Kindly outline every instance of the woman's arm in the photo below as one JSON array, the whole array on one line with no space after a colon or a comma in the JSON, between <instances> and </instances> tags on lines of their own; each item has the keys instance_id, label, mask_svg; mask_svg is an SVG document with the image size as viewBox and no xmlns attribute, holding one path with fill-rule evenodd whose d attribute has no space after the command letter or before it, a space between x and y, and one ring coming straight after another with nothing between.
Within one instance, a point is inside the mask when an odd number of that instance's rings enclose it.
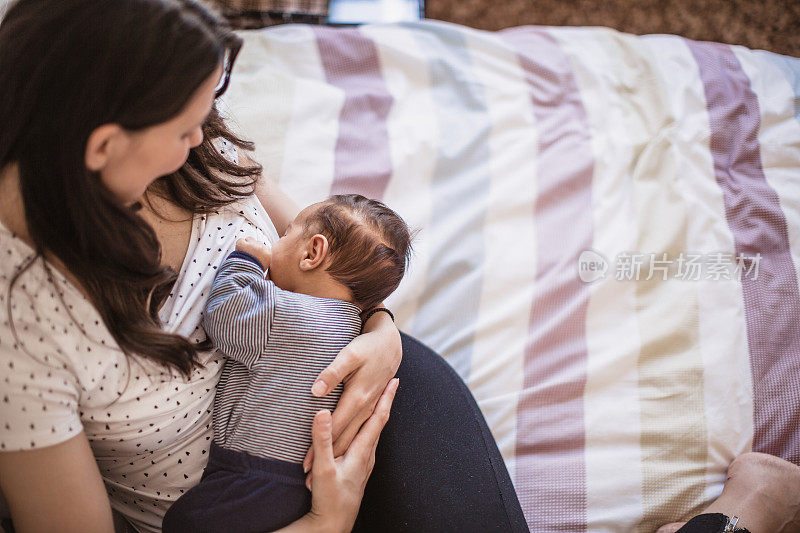
<instances>
[{"instance_id":1,"label":"woman's arm","mask_svg":"<svg viewBox=\"0 0 800 533\"><path fill-rule=\"evenodd\" d=\"M387 383L396 373L402 358L402 346L399 332L389 315L381 312L371 316L364 326L364 333L356 338L341 351L330 365L320 373L311 391L316 397L324 396L331 392L340 382L344 382L344 391L333 414L333 442L334 457L343 454L349 447L359 429L373 411ZM309 450L303 463L307 472L311 467L314 454L313 445Z\"/></svg>"},{"instance_id":2,"label":"woman's arm","mask_svg":"<svg viewBox=\"0 0 800 533\"><path fill-rule=\"evenodd\" d=\"M20 533L47 531L72 532L93 532L114 533L111 507L97 465L85 434L80 434L60 444L33 450L0 453L0 486L9 506L15 530Z\"/></svg>"},{"instance_id":3,"label":"woman's arm","mask_svg":"<svg viewBox=\"0 0 800 533\"><path fill-rule=\"evenodd\" d=\"M755 452L747 452L735 458L728 468L727 477L721 495L704 510L704 514L721 514L730 519L735 516L739 518L735 531L745 528L752 533L795 533L800 531L800 467L790 462L772 455ZM676 522L660 527L656 533L676 533L687 523L683 522ZM686 531L699 531L698 526L693 527L691 523Z\"/></svg>"},{"instance_id":4,"label":"woman's arm","mask_svg":"<svg viewBox=\"0 0 800 533\"><path fill-rule=\"evenodd\" d=\"M272 221L279 235L283 235L287 227L294 219L300 211L299 206L281 190L274 181L262 175L257 182L255 193L264 208ZM239 151L239 161L242 166L247 166L255 164L249 156L242 151Z\"/></svg>"}]
</instances>

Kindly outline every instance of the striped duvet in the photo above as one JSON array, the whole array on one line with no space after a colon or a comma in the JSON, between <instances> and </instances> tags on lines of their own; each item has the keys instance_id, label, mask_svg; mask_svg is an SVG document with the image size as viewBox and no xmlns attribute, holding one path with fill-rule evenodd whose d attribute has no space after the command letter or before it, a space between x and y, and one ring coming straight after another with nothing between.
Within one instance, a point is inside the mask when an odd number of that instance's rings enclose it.
<instances>
[{"instance_id":1,"label":"striped duvet","mask_svg":"<svg viewBox=\"0 0 800 533\"><path fill-rule=\"evenodd\" d=\"M385 201L420 231L409 275L389 301L401 327L442 354L467 382L485 415L505 459L532 531L652 531L663 523L689 516L720 493L729 461L751 448L800 462L800 347L798 277L800 258L800 60L759 51L662 35L638 37L600 28L521 27L492 34L428 20L414 24L366 26L356 29L292 26L242 33L245 41L225 104L240 132L257 143L257 160L300 205L317 201L332 193L356 191ZM700 269L685 277L691 257Z\"/></svg>"}]
</instances>

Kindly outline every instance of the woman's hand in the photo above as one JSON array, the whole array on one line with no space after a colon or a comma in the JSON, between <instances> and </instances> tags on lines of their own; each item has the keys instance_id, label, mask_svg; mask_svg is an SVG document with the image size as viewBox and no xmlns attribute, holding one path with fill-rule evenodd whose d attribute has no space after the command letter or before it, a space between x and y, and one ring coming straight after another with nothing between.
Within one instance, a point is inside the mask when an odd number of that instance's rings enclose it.
<instances>
[{"instance_id":1,"label":"woman's hand","mask_svg":"<svg viewBox=\"0 0 800 533\"><path fill-rule=\"evenodd\" d=\"M285 533L295 531L346 532L351 530L356 519L367 481L375 463L375 454L379 436L389 417L392 404L400 379L392 379L381 394L375 410L354 438L351 445L343 456L334 458L332 430L332 416L328 410L323 410L317 413L314 419L312 429L312 447L315 451L313 463L312 500L310 512L297 521L280 530Z\"/></svg>"},{"instance_id":2,"label":"woman's hand","mask_svg":"<svg viewBox=\"0 0 800 533\"><path fill-rule=\"evenodd\" d=\"M348 449L362 424L370 417L386 385L395 374L402 360L402 347L399 333L390 317L386 313L380 312L374 314L364 326L364 333L356 338L341 351L334 360L318 377L312 389L312 394L319 397L324 396L340 383L344 382L344 391L336 408L333 413L332 428L334 457L340 456ZM311 468L314 454L313 445L307 454L303 464L306 471Z\"/></svg>"}]
</instances>

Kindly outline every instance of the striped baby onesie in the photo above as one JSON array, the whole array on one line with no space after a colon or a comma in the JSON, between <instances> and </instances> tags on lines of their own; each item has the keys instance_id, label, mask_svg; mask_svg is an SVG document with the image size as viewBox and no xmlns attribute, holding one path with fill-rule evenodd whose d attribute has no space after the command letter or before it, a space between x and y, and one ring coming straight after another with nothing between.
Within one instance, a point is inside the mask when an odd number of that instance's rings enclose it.
<instances>
[{"instance_id":1,"label":"striped baby onesie","mask_svg":"<svg viewBox=\"0 0 800 533\"><path fill-rule=\"evenodd\" d=\"M336 299L321 298L282 290L266 279L260 263L249 254L235 251L220 266L205 308L205 328L210 339L228 357L217 390L213 412L214 442L223 448L265 458L301 463L311 444L311 427L315 413L321 409L334 409L343 390L342 383L324 398L313 397L310 390L315 379L333 360L340 350L359 334L361 329L360 310L355 304Z\"/></svg>"}]
</instances>

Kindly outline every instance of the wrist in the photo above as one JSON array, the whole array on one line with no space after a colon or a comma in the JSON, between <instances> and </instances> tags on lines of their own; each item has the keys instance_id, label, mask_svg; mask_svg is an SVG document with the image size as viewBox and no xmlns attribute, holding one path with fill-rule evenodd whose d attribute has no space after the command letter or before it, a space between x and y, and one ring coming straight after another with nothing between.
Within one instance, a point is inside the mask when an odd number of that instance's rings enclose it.
<instances>
[{"instance_id":1,"label":"wrist","mask_svg":"<svg viewBox=\"0 0 800 533\"><path fill-rule=\"evenodd\" d=\"M234 258L248 261L252 263L262 270L262 271L266 269L266 266L256 257L248 252L241 250L236 249L228 255L228 259Z\"/></svg>"},{"instance_id":2,"label":"wrist","mask_svg":"<svg viewBox=\"0 0 800 533\"><path fill-rule=\"evenodd\" d=\"M278 530L277 533L323 533L318 517L312 512L310 512L291 523Z\"/></svg>"},{"instance_id":3,"label":"wrist","mask_svg":"<svg viewBox=\"0 0 800 533\"><path fill-rule=\"evenodd\" d=\"M379 304L379 305L364 311L361 316L363 321L362 328L362 333L367 333L373 331L385 329L391 329L396 330L396 327L394 323L394 317L390 310Z\"/></svg>"},{"instance_id":4,"label":"wrist","mask_svg":"<svg viewBox=\"0 0 800 533\"><path fill-rule=\"evenodd\" d=\"M311 512L309 512L298 520L297 523L303 527L302 531L310 533L323 533L322 525L318 515Z\"/></svg>"},{"instance_id":5,"label":"wrist","mask_svg":"<svg viewBox=\"0 0 800 533\"><path fill-rule=\"evenodd\" d=\"M311 511L295 522L301 529L297 530L306 533L348 533L352 528L352 523L349 528L341 524L339 520L335 520L329 517L327 519Z\"/></svg>"}]
</instances>

